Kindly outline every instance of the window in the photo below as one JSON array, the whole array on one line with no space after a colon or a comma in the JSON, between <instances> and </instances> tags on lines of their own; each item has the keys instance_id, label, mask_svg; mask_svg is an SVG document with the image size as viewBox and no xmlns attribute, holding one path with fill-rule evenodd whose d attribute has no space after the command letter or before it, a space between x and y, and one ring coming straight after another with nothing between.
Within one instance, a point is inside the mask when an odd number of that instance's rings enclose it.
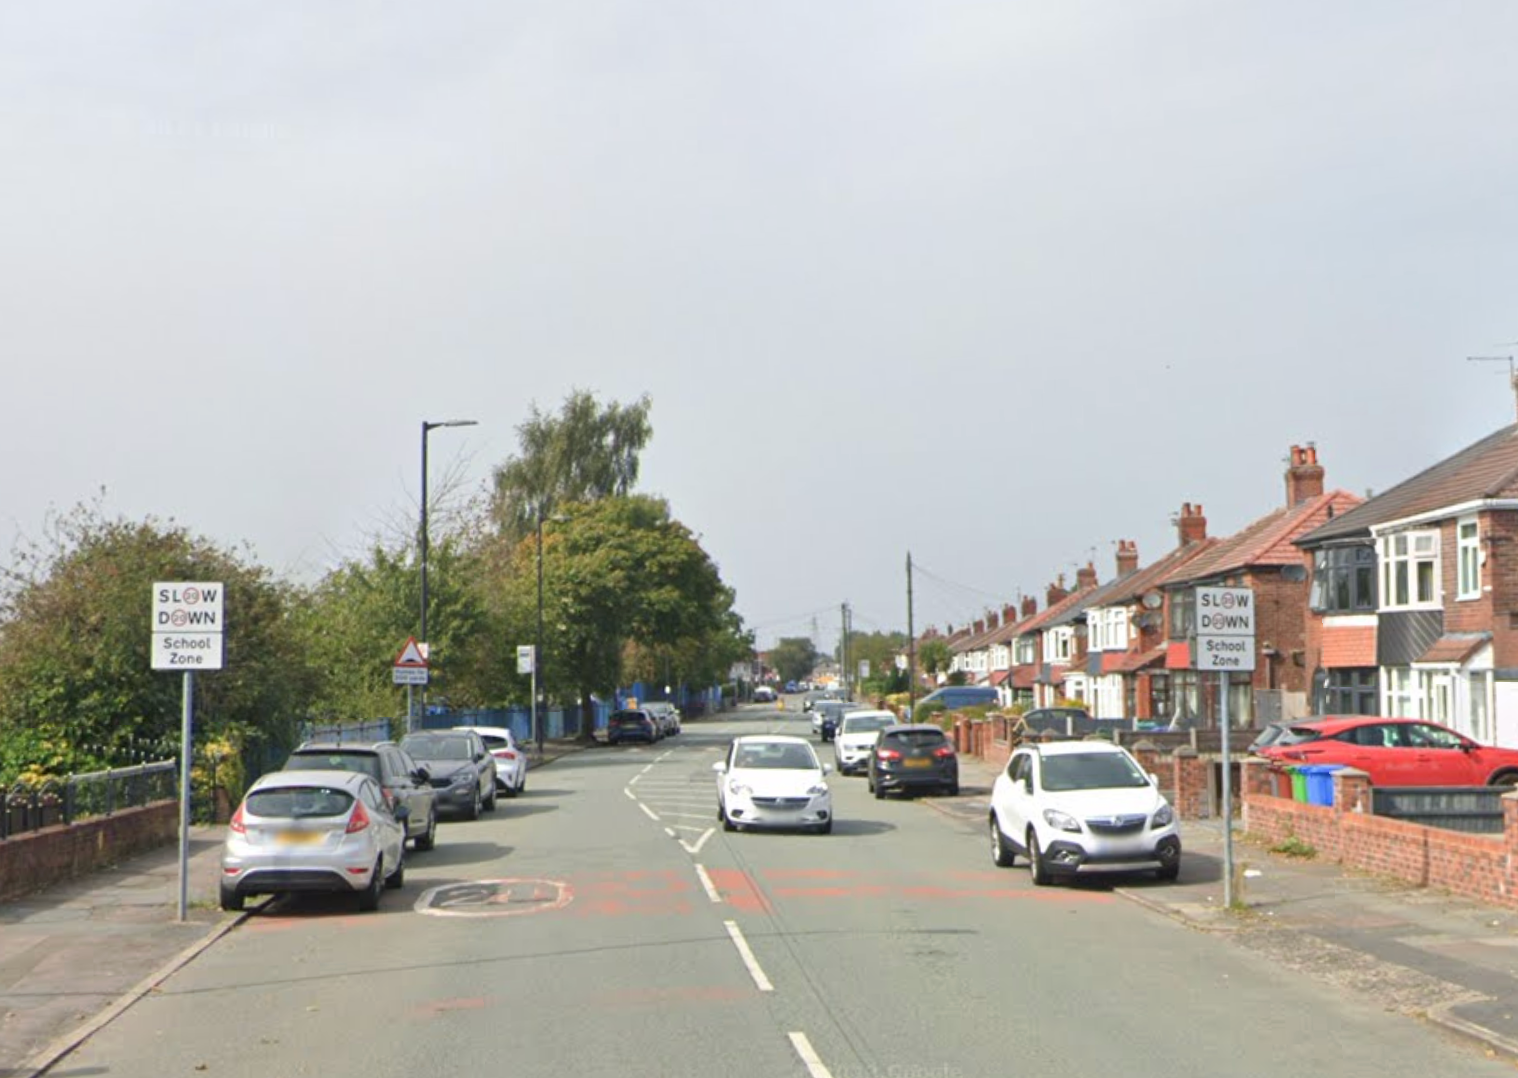
<instances>
[{"instance_id":1,"label":"window","mask_svg":"<svg viewBox=\"0 0 1518 1078\"><path fill-rule=\"evenodd\" d=\"M1407 667L1385 667L1383 671L1383 701L1382 714L1394 717L1417 717L1411 670Z\"/></svg>"},{"instance_id":2,"label":"window","mask_svg":"<svg viewBox=\"0 0 1518 1078\"><path fill-rule=\"evenodd\" d=\"M1369 546L1322 548L1314 552L1314 566L1310 600L1311 610L1321 613L1373 612L1377 606L1375 565L1376 561L1375 549Z\"/></svg>"},{"instance_id":3,"label":"window","mask_svg":"<svg viewBox=\"0 0 1518 1078\"><path fill-rule=\"evenodd\" d=\"M1491 673L1487 671L1476 671L1469 674L1467 693L1470 718L1470 731L1474 739L1484 744L1490 744L1494 741L1495 732L1492 727L1488 702Z\"/></svg>"},{"instance_id":4,"label":"window","mask_svg":"<svg viewBox=\"0 0 1518 1078\"><path fill-rule=\"evenodd\" d=\"M1438 606L1440 602L1438 590L1439 566L1439 534L1435 531L1399 533L1383 537L1378 543L1382 572L1381 609L1413 608Z\"/></svg>"},{"instance_id":5,"label":"window","mask_svg":"<svg viewBox=\"0 0 1518 1078\"><path fill-rule=\"evenodd\" d=\"M1173 640L1185 639L1195 633L1195 589L1187 588L1169 592L1169 607L1170 619L1169 638Z\"/></svg>"},{"instance_id":6,"label":"window","mask_svg":"<svg viewBox=\"0 0 1518 1078\"><path fill-rule=\"evenodd\" d=\"M1068 662L1070 658L1073 640L1073 632L1070 627L1064 626L1047 631L1044 635L1044 658L1046 662Z\"/></svg>"},{"instance_id":7,"label":"window","mask_svg":"<svg viewBox=\"0 0 1518 1078\"><path fill-rule=\"evenodd\" d=\"M1015 654L1014 660L1016 665L1031 665L1037 662L1037 638L1031 635L1018 637L1014 644Z\"/></svg>"},{"instance_id":8,"label":"window","mask_svg":"<svg viewBox=\"0 0 1518 1078\"><path fill-rule=\"evenodd\" d=\"M1127 610L1123 607L1110 607L1092 611L1089 616L1090 635L1089 648L1093 652L1113 650L1123 650L1127 645Z\"/></svg>"},{"instance_id":9,"label":"window","mask_svg":"<svg viewBox=\"0 0 1518 1078\"><path fill-rule=\"evenodd\" d=\"M1477 599L1481 593L1479 531L1476 519L1466 519L1457 522L1457 553L1458 575L1457 599Z\"/></svg>"},{"instance_id":10,"label":"window","mask_svg":"<svg viewBox=\"0 0 1518 1078\"><path fill-rule=\"evenodd\" d=\"M1318 700L1315 709L1321 714L1340 714L1373 715L1377 714L1378 699L1377 672L1374 668L1324 670L1318 689Z\"/></svg>"}]
</instances>

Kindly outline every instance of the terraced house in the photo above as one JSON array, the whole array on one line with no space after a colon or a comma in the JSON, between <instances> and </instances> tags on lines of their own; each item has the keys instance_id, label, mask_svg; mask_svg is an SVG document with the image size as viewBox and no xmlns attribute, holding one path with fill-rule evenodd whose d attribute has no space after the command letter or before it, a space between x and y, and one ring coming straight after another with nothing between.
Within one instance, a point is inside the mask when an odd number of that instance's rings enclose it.
<instances>
[{"instance_id":1,"label":"terraced house","mask_svg":"<svg viewBox=\"0 0 1518 1078\"><path fill-rule=\"evenodd\" d=\"M1353 713L1422 718L1446 724L1481 742L1518 746L1518 480L1518 425L1505 427L1297 539L1312 574L1305 647L1316 713Z\"/></svg>"}]
</instances>

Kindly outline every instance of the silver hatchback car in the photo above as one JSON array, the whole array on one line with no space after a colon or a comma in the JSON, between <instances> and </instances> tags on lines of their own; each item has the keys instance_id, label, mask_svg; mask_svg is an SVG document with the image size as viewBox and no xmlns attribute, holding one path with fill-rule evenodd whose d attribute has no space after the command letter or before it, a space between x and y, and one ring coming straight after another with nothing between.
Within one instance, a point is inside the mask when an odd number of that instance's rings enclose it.
<instances>
[{"instance_id":1,"label":"silver hatchback car","mask_svg":"<svg viewBox=\"0 0 1518 1078\"><path fill-rule=\"evenodd\" d=\"M248 895L306 892L357 893L361 910L377 910L382 887L399 888L404 881L405 807L389 808L376 781L368 775L348 771L314 770L270 773L253 783L230 821L222 855L221 908L230 911L242 910Z\"/></svg>"}]
</instances>

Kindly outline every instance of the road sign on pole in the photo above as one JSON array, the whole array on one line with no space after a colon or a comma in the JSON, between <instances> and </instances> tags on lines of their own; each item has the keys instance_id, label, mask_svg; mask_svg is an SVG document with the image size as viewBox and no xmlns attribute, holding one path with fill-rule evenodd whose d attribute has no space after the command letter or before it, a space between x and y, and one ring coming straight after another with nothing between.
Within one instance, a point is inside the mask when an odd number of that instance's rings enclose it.
<instances>
[{"instance_id":1,"label":"road sign on pole","mask_svg":"<svg viewBox=\"0 0 1518 1078\"><path fill-rule=\"evenodd\" d=\"M1197 587L1195 591L1196 621L1197 629L1191 652L1194 668L1200 671L1252 671L1255 667L1255 612L1252 589L1245 588Z\"/></svg>"},{"instance_id":2,"label":"road sign on pole","mask_svg":"<svg viewBox=\"0 0 1518 1078\"><path fill-rule=\"evenodd\" d=\"M221 582L154 582L153 592L151 670L219 670L223 668L224 588Z\"/></svg>"},{"instance_id":3,"label":"road sign on pole","mask_svg":"<svg viewBox=\"0 0 1518 1078\"><path fill-rule=\"evenodd\" d=\"M428 662L415 638L410 637L393 664L393 683L399 685L427 685L429 677Z\"/></svg>"},{"instance_id":4,"label":"road sign on pole","mask_svg":"<svg viewBox=\"0 0 1518 1078\"><path fill-rule=\"evenodd\" d=\"M530 674L535 672L535 652L534 645L518 645L517 650L517 674Z\"/></svg>"}]
</instances>

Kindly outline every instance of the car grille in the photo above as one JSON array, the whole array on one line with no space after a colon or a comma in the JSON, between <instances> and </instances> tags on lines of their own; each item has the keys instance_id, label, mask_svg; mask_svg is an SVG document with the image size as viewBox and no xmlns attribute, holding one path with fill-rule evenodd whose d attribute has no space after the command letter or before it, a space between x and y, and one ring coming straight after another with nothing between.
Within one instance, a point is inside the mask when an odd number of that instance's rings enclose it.
<instances>
[{"instance_id":1,"label":"car grille","mask_svg":"<svg viewBox=\"0 0 1518 1078\"><path fill-rule=\"evenodd\" d=\"M755 797L751 798L755 806L776 809L798 809L803 808L809 804L810 798L806 797Z\"/></svg>"},{"instance_id":2,"label":"car grille","mask_svg":"<svg viewBox=\"0 0 1518 1078\"><path fill-rule=\"evenodd\" d=\"M1124 814L1111 816L1087 818L1085 824L1093 834L1112 835L1127 835L1142 831L1147 823L1147 815Z\"/></svg>"}]
</instances>

